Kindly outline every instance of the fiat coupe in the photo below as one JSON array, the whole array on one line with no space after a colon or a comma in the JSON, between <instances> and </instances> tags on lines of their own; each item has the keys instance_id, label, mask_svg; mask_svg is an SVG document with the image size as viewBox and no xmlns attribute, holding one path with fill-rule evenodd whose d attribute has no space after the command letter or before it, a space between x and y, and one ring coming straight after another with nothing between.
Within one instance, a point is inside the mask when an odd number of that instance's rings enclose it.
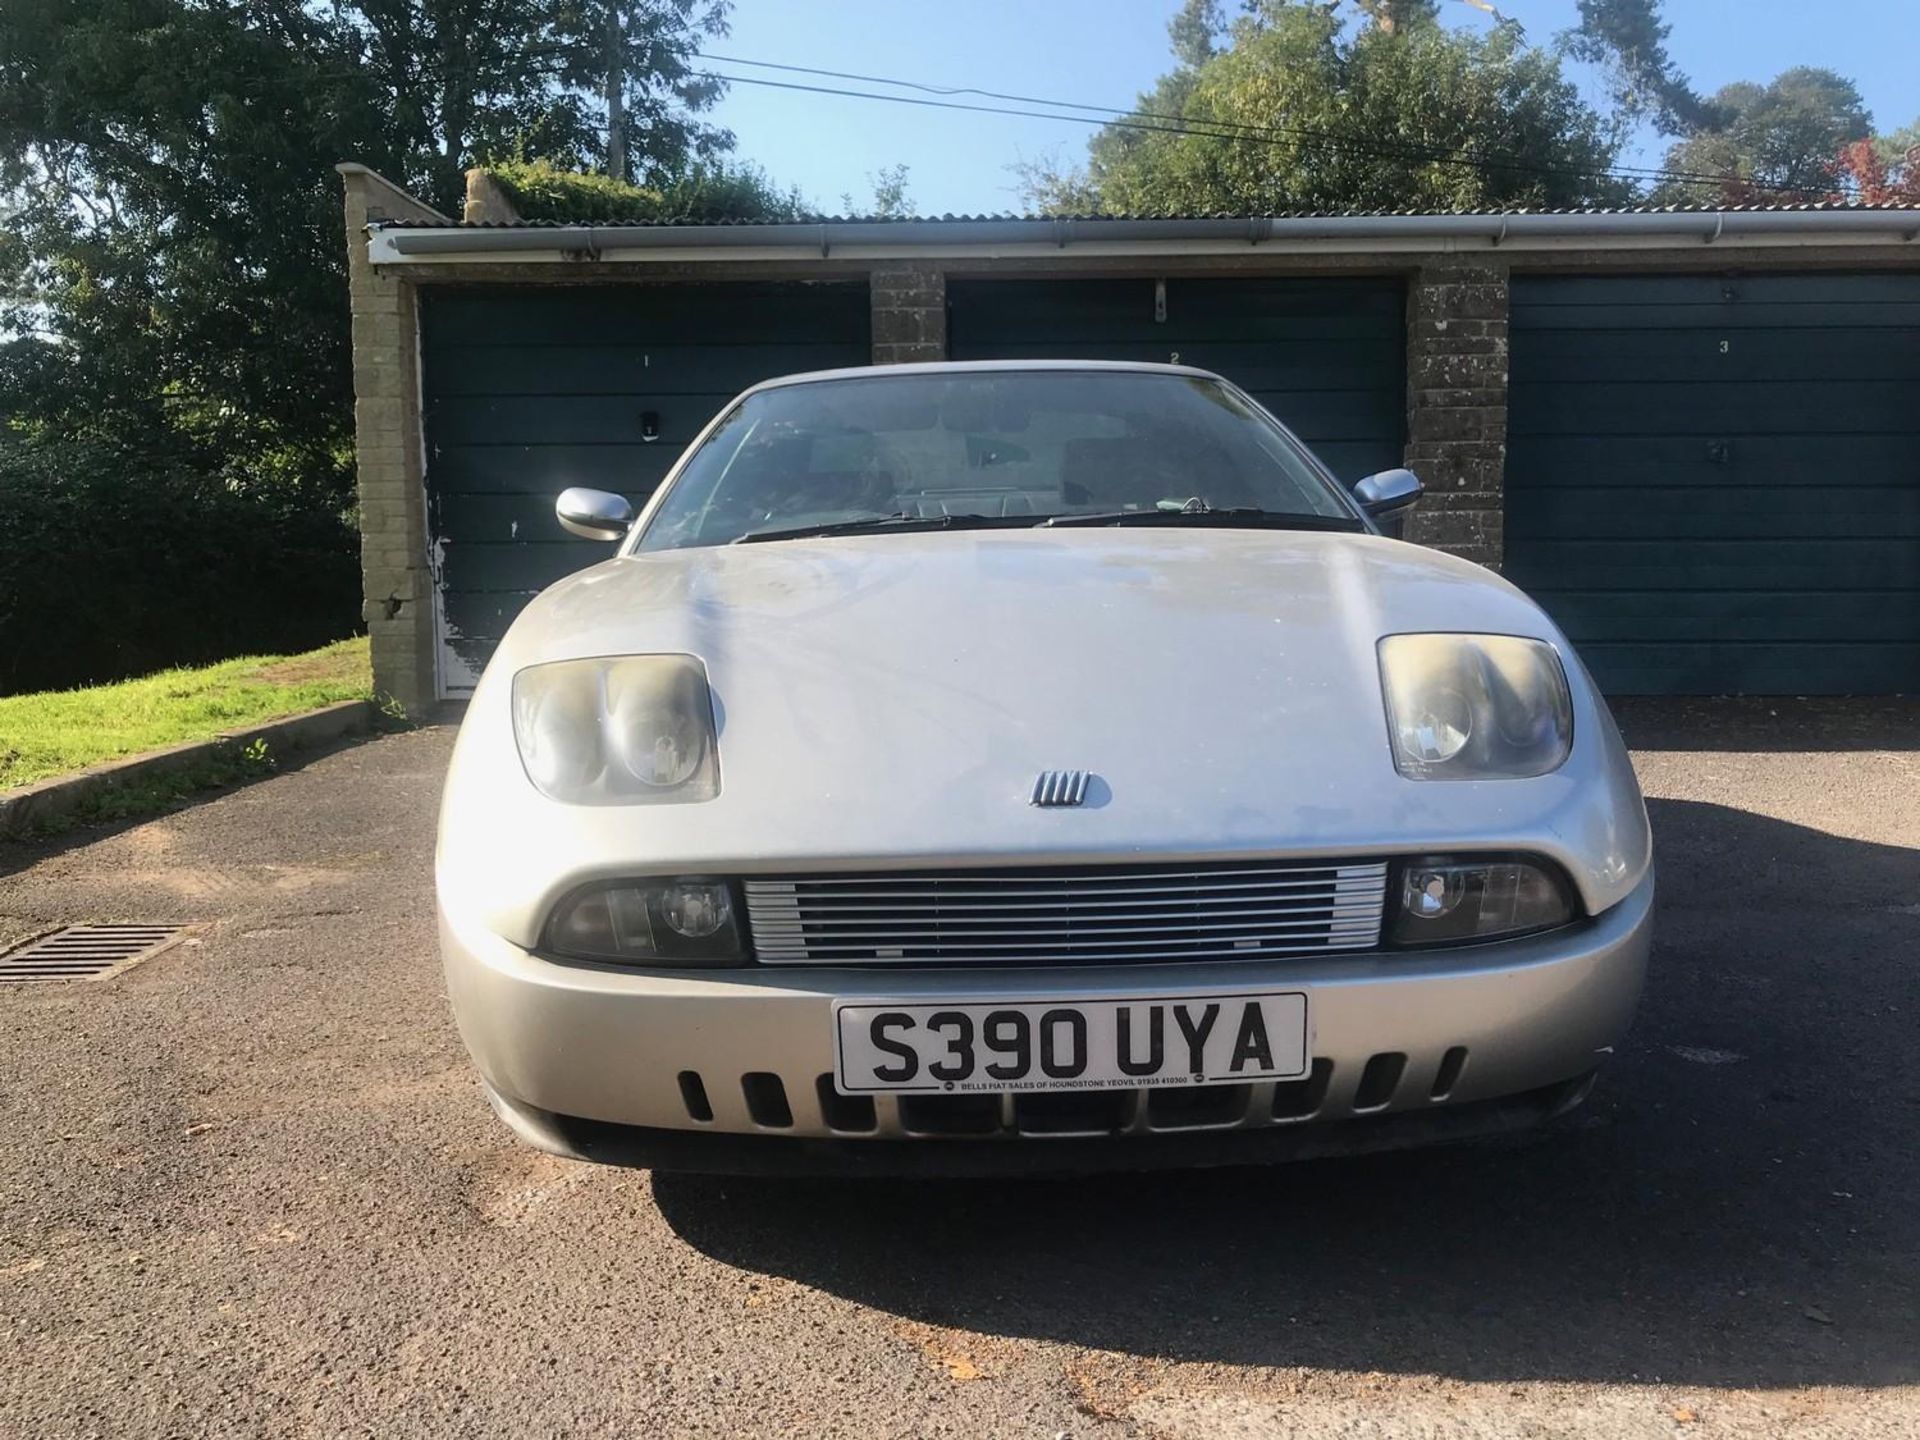
<instances>
[{"instance_id":1,"label":"fiat coupe","mask_svg":"<svg viewBox=\"0 0 1920 1440\"><path fill-rule=\"evenodd\" d=\"M1486 568L1391 536L1421 485L1403 469L1344 485L1263 406L1215 374L1173 366L1006 362L888 367L793 376L751 388L712 419L637 515L622 496L575 488L558 497L560 524L618 550L537 596L512 625L471 696L446 783L436 858L440 932L453 1012L497 1114L528 1143L568 1157L687 1170L939 1173L1253 1162L1384 1148L1533 1127L1577 1105L1631 1020L1645 972L1653 882L1648 820L1609 710L1564 636L1526 596Z\"/></svg>"}]
</instances>

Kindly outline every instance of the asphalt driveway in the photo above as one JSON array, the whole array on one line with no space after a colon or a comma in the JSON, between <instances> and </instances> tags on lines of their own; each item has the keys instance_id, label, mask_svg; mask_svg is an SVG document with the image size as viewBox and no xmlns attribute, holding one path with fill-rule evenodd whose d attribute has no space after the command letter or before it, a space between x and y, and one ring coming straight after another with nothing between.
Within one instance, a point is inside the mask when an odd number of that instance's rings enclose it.
<instances>
[{"instance_id":1,"label":"asphalt driveway","mask_svg":"<svg viewBox=\"0 0 1920 1440\"><path fill-rule=\"evenodd\" d=\"M1661 893L1654 975L1640 1025L1575 1128L1549 1140L1276 1169L1060 1183L873 1185L725 1182L578 1167L516 1148L486 1111L448 1019L431 933L430 829L451 732L435 728L374 740L166 819L37 851L1 847L0 942L83 919L195 923L197 939L106 983L0 989L0 1433L11 1435L551 1434L1160 1436L1920 1435L1920 706L1627 706L1622 712L1658 831Z\"/></svg>"}]
</instances>

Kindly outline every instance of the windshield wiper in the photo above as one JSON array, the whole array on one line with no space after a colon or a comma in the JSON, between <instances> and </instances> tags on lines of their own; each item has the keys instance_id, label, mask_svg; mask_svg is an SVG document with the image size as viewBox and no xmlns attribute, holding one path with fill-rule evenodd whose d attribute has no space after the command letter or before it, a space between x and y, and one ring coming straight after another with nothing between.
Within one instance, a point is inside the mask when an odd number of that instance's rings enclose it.
<instances>
[{"instance_id":1,"label":"windshield wiper","mask_svg":"<svg viewBox=\"0 0 1920 1440\"><path fill-rule=\"evenodd\" d=\"M1116 511L1056 515L1038 523L1040 528L1140 526L1289 529L1317 531L1359 532L1364 528L1359 521L1348 517L1269 511L1255 507L1213 507Z\"/></svg>"},{"instance_id":2,"label":"windshield wiper","mask_svg":"<svg viewBox=\"0 0 1920 1440\"><path fill-rule=\"evenodd\" d=\"M935 516L917 516L904 511L810 525L747 532L734 538L730 544L752 543L871 532L878 530L907 533L958 528L984 528L1031 525L1033 519L1027 516L997 517L974 514L946 514Z\"/></svg>"}]
</instances>

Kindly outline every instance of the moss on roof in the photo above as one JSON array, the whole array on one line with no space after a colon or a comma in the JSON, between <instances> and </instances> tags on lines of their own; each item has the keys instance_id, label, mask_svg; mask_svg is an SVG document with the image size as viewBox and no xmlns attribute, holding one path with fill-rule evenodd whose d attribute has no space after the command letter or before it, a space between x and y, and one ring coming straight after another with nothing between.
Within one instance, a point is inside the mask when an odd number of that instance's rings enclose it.
<instances>
[{"instance_id":1,"label":"moss on roof","mask_svg":"<svg viewBox=\"0 0 1920 1440\"><path fill-rule=\"evenodd\" d=\"M797 190L779 191L764 172L753 166L700 166L657 186L634 185L605 175L567 171L545 162L507 161L481 167L506 194L523 220L538 223L608 224L671 221L790 221L808 213Z\"/></svg>"}]
</instances>

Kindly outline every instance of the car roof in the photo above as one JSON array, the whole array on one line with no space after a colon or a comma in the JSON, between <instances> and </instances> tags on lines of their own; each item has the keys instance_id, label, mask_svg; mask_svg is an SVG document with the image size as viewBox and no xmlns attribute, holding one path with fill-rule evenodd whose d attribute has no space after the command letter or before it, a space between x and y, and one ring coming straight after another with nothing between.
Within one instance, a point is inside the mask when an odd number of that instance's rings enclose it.
<instances>
[{"instance_id":1,"label":"car roof","mask_svg":"<svg viewBox=\"0 0 1920 1440\"><path fill-rule=\"evenodd\" d=\"M813 371L772 378L748 388L745 395L772 388L837 380L924 375L955 375L1030 372L1134 373L1218 380L1223 378L1216 373L1190 366L1146 362L1060 359L1018 359L1014 360L951 361L890 364Z\"/></svg>"}]
</instances>

